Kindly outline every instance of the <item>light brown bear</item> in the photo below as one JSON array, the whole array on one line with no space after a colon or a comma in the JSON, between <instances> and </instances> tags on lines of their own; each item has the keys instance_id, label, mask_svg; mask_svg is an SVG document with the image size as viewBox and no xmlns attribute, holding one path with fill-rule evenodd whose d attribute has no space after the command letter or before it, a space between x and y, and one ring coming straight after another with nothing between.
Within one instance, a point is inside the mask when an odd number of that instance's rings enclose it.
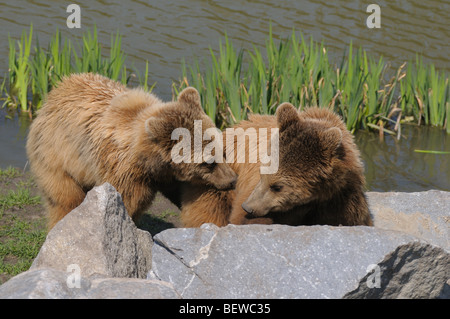
<instances>
[{"instance_id":1,"label":"light brown bear","mask_svg":"<svg viewBox=\"0 0 450 319\"><path fill-rule=\"evenodd\" d=\"M50 92L46 101L30 128L27 144L27 152L31 167L49 212L49 228L53 226L68 213L82 202L87 192L95 186L107 182L114 186L121 195L128 213L135 221L151 203L157 191L162 190L170 199L179 204L178 192L181 183L205 184L220 189L226 189L234 187L236 175L227 164L189 163L173 163L171 156L171 149L178 141L171 139L171 133L176 128L185 128L193 133L195 120L201 120L202 131L215 126L210 118L203 112L198 92L193 88L186 88L179 95L177 101L165 103L152 94L147 93L140 89L130 89L119 83L99 75L88 73L72 75L65 78L58 86Z\"/></svg>"},{"instance_id":2,"label":"light brown bear","mask_svg":"<svg viewBox=\"0 0 450 319\"><path fill-rule=\"evenodd\" d=\"M252 115L248 121L243 121L235 127L248 128L279 128L279 168L274 174L260 174L261 162L249 163L249 153L258 151L246 145L247 158L244 163L236 163L229 164L239 176L235 190L221 191L205 187L191 188L183 194L182 221L186 227L198 227L203 223L210 222L220 226L228 224L243 224L258 223L267 224L276 223L292 225L312 225L317 224L340 225L373 225L364 191L365 181L359 153L351 135L340 118L334 113L326 109L318 108L311 108L299 113L290 103L284 103L277 109L276 116ZM235 139L235 149L237 149L238 139ZM258 138L258 148L262 140Z\"/></svg>"}]
</instances>

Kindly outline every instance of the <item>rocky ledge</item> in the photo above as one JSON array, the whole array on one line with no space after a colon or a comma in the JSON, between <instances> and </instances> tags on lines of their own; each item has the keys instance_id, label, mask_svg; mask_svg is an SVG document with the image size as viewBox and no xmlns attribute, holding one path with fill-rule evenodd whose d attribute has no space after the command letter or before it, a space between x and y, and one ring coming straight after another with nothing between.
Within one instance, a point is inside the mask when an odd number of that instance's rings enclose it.
<instances>
[{"instance_id":1,"label":"rocky ledge","mask_svg":"<svg viewBox=\"0 0 450 319\"><path fill-rule=\"evenodd\" d=\"M152 238L148 232L137 229L127 214L120 196L110 184L104 184L89 192L84 202L56 225L50 232L31 268L0 286L0 298L450 298L450 193L438 191L411 193L368 193L369 203L376 227L359 226L355 227L261 225L217 227L208 223L199 228L182 228L165 230Z\"/></svg>"}]
</instances>

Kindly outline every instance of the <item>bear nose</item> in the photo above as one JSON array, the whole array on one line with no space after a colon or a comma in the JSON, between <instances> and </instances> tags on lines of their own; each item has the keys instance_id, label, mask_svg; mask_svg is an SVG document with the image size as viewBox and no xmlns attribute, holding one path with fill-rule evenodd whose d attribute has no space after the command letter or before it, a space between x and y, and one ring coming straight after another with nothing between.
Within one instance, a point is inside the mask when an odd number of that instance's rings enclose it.
<instances>
[{"instance_id":1,"label":"bear nose","mask_svg":"<svg viewBox=\"0 0 450 319\"><path fill-rule=\"evenodd\" d=\"M241 206L245 212L251 215L253 215L253 210L248 207L245 202L241 205Z\"/></svg>"},{"instance_id":2,"label":"bear nose","mask_svg":"<svg viewBox=\"0 0 450 319\"><path fill-rule=\"evenodd\" d=\"M235 189L237 181L237 178L236 178L232 180L229 187L231 189Z\"/></svg>"},{"instance_id":3,"label":"bear nose","mask_svg":"<svg viewBox=\"0 0 450 319\"><path fill-rule=\"evenodd\" d=\"M237 180L237 178L233 178L226 186L221 189L222 190L234 190L236 186Z\"/></svg>"}]
</instances>

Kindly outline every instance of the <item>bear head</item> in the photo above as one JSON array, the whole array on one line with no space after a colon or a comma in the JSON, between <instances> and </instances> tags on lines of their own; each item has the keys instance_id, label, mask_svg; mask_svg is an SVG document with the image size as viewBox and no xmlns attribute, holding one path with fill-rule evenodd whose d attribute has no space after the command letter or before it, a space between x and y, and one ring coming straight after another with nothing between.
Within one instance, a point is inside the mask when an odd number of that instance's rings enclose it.
<instances>
[{"instance_id":1,"label":"bear head","mask_svg":"<svg viewBox=\"0 0 450 319\"><path fill-rule=\"evenodd\" d=\"M277 108L276 116L279 129L279 170L273 174L261 174L260 181L247 200L242 204L242 208L251 216L258 217L264 216L269 213L284 212L298 206L307 204L317 200L326 200L330 198L345 184L345 176L347 171L343 162L345 155L343 144L343 135L342 128L338 128L326 121L310 120L302 118L294 106L288 103L284 103Z\"/></svg>"},{"instance_id":2,"label":"bear head","mask_svg":"<svg viewBox=\"0 0 450 319\"><path fill-rule=\"evenodd\" d=\"M200 96L196 88L188 87L181 91L176 101L162 104L154 115L145 121L146 137L153 149L157 151L157 156L151 156L157 162L148 165L152 168L160 167L152 174L160 180L169 180L173 178L179 181L212 186L220 190L234 189L238 175L224 162L223 153L214 155L214 160L203 155L203 151L211 141L205 138L210 130L215 130L221 134L212 121L202 109ZM172 149L181 141L172 134L178 130L188 133L179 139L188 141L188 160L175 161Z\"/></svg>"}]
</instances>

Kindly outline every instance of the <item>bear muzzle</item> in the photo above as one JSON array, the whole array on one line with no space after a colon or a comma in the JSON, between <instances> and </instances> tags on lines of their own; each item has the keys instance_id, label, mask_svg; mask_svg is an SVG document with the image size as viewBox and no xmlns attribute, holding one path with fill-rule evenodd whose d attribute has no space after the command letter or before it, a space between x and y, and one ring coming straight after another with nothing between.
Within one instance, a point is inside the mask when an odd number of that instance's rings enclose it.
<instances>
[{"instance_id":1,"label":"bear muzzle","mask_svg":"<svg viewBox=\"0 0 450 319\"><path fill-rule=\"evenodd\" d=\"M268 214L264 212L260 212L251 207L250 205L245 202L241 205L242 208L247 214L246 218L250 219L262 217Z\"/></svg>"},{"instance_id":2,"label":"bear muzzle","mask_svg":"<svg viewBox=\"0 0 450 319\"><path fill-rule=\"evenodd\" d=\"M248 214L245 217L248 219L253 219L263 217L267 215L267 213L264 213L262 214L256 210L255 210L245 202L241 205L242 209Z\"/></svg>"},{"instance_id":3,"label":"bear muzzle","mask_svg":"<svg viewBox=\"0 0 450 319\"><path fill-rule=\"evenodd\" d=\"M229 181L220 183L215 185L216 188L222 191L234 190L236 186L237 180L237 178L231 178Z\"/></svg>"},{"instance_id":4,"label":"bear muzzle","mask_svg":"<svg viewBox=\"0 0 450 319\"><path fill-rule=\"evenodd\" d=\"M218 169L217 169L212 177L209 178L211 184L216 188L223 191L231 190L235 189L238 177L236 173L228 166L223 166Z\"/></svg>"},{"instance_id":5,"label":"bear muzzle","mask_svg":"<svg viewBox=\"0 0 450 319\"><path fill-rule=\"evenodd\" d=\"M232 190L235 189L237 181L237 177L235 178L231 181L226 189L228 190Z\"/></svg>"},{"instance_id":6,"label":"bear muzzle","mask_svg":"<svg viewBox=\"0 0 450 319\"><path fill-rule=\"evenodd\" d=\"M248 214L252 216L253 216L253 209L249 207L246 203L245 201L241 206L244 211Z\"/></svg>"}]
</instances>

